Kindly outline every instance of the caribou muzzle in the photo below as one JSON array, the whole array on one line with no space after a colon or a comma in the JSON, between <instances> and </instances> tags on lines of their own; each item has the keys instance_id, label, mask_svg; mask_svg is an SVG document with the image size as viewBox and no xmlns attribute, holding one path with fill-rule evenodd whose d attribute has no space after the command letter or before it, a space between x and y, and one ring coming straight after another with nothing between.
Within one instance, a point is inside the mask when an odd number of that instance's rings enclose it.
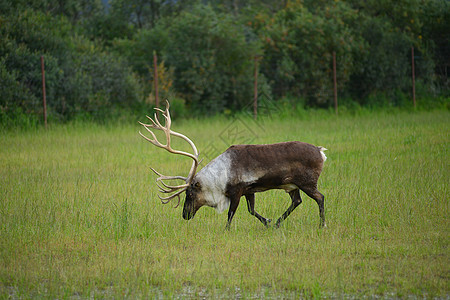
<instances>
[{"instance_id":1,"label":"caribou muzzle","mask_svg":"<svg viewBox=\"0 0 450 300\"><path fill-rule=\"evenodd\" d=\"M186 205L183 210L183 219L188 220L192 219L195 215L196 211L192 208L186 208Z\"/></svg>"}]
</instances>

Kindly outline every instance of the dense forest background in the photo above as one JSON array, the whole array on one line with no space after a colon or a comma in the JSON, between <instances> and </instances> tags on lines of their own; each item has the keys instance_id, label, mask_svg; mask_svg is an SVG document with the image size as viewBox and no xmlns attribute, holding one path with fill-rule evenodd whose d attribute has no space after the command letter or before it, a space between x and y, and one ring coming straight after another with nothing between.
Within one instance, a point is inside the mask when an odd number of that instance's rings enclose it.
<instances>
[{"instance_id":1,"label":"dense forest background","mask_svg":"<svg viewBox=\"0 0 450 300\"><path fill-rule=\"evenodd\" d=\"M242 110L252 102L255 59L257 63L259 95L284 103L305 107L331 107L333 102L332 53L336 52L338 89L340 105L361 107L398 106L411 106L411 46L415 51L416 90L419 106L445 105L448 109L450 56L450 2L446 0L301 0L297 1L261 0L102 0L16 0L0 2L0 118L2 124L22 118L35 118L42 113L42 91L40 57L45 57L47 101L50 118L64 121L76 118L104 119L127 113L148 112L155 102L153 90L153 54L158 54L159 97L171 99L175 113L201 116Z\"/></svg>"}]
</instances>

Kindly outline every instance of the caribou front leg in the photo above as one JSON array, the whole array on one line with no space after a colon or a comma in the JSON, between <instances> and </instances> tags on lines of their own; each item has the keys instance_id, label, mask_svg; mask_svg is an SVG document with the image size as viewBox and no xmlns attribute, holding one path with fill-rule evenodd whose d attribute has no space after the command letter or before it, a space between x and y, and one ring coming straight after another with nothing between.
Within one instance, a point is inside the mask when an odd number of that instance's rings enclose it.
<instances>
[{"instance_id":1,"label":"caribou front leg","mask_svg":"<svg viewBox=\"0 0 450 300\"><path fill-rule=\"evenodd\" d=\"M241 194L237 194L230 197L230 205L228 213L228 218L226 228L226 230L230 230L231 222L233 218L237 208L239 206Z\"/></svg>"}]
</instances>

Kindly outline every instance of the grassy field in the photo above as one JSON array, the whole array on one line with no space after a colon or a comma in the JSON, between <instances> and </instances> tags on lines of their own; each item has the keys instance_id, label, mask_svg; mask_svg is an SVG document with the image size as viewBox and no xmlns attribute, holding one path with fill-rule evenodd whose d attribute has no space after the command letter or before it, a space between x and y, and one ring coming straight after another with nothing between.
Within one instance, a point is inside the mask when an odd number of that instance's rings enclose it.
<instances>
[{"instance_id":1,"label":"grassy field","mask_svg":"<svg viewBox=\"0 0 450 300\"><path fill-rule=\"evenodd\" d=\"M446 298L450 297L449 146L450 113L446 111L378 113L336 116L326 112L314 112L296 118L274 119L267 117L256 123L243 116L237 119L215 118L207 120L174 120L174 129L192 137L206 162L235 142L268 143L299 140L327 147L327 159L318 187L325 196L327 229L319 229L318 206L313 200L302 194L303 202L278 229L266 228L247 212L245 201L241 202L229 232L225 231L226 214L219 215L212 208L202 208L191 222L181 218L182 208L160 203L150 166L164 173L185 175L191 163L188 159L177 157L151 145L138 136L139 124L101 126L78 123L22 132L2 132L0 141L0 298L148 298L353 298L382 296L388 298ZM282 190L256 194L256 209L262 216L277 219L290 204L289 196ZM177 147L188 149L180 142Z\"/></svg>"}]
</instances>

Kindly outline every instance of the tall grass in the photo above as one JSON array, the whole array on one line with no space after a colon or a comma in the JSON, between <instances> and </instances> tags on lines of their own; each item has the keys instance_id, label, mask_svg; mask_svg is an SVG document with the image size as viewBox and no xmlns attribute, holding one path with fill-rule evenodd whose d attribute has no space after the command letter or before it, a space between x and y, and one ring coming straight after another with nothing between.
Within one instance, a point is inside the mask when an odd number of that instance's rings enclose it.
<instances>
[{"instance_id":1,"label":"tall grass","mask_svg":"<svg viewBox=\"0 0 450 300\"><path fill-rule=\"evenodd\" d=\"M381 295L391 297L448 297L450 292L449 217L449 111L430 112L398 112L391 114L381 112L359 116L338 116L321 112L299 118L274 119L266 118L256 123L242 116L239 122L223 118L174 121L174 129L190 136L201 150L209 148L207 159L225 150L231 133L238 132L237 141L251 139L253 143L269 143L292 140L299 140L327 147L327 159L318 187L325 196L327 229L319 229L318 207L314 201L302 194L303 202L278 229L267 229L248 213L244 200L238 209L229 232L225 231L226 214L219 215L211 208L202 208L192 221L181 220L181 208L160 204L150 166L169 174L186 174L191 162L157 149L138 136L139 124L111 127L80 123L22 132L3 132L1 138L0 161L0 294L2 298L49 297L53 298L88 297L220 297L225 298L344 297ZM280 216L290 203L288 195L280 190L256 194L256 210L263 216L274 219ZM179 141L175 147L189 149Z\"/></svg>"}]
</instances>

